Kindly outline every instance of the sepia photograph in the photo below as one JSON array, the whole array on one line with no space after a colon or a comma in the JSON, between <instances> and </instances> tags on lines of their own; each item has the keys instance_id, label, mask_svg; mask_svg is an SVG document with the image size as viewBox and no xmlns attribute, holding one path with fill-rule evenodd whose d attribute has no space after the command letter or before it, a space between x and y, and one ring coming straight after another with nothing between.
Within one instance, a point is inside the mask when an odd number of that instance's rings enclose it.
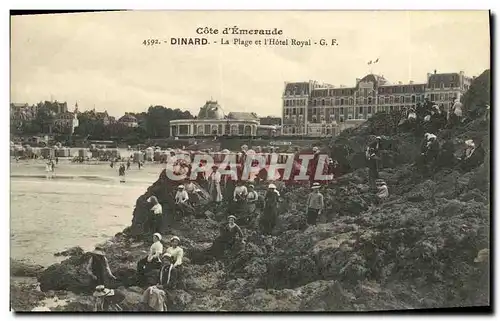
<instances>
[{"instance_id":1,"label":"sepia photograph","mask_svg":"<svg viewBox=\"0 0 500 321\"><path fill-rule=\"evenodd\" d=\"M491 51L491 11L339 11L329 10L237 11L139 10L70 12L12 12L10 18L10 312L158 312L372 312L431 311L492 312L490 271L491 215L490 159Z\"/></svg>"}]
</instances>

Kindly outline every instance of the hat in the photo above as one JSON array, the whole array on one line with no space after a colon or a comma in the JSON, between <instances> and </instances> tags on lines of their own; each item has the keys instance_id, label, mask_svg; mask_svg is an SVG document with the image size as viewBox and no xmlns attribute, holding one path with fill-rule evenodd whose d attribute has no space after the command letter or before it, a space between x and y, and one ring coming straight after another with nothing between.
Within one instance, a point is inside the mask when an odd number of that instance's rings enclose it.
<instances>
[{"instance_id":1,"label":"hat","mask_svg":"<svg viewBox=\"0 0 500 321\"><path fill-rule=\"evenodd\" d=\"M93 254L102 255L104 256L105 255L104 250L102 247L98 246L96 247L95 247L94 251L92 251Z\"/></svg>"},{"instance_id":2,"label":"hat","mask_svg":"<svg viewBox=\"0 0 500 321\"><path fill-rule=\"evenodd\" d=\"M154 233L153 236L155 236L159 238L160 241L162 238L161 234L159 233Z\"/></svg>"},{"instance_id":3,"label":"hat","mask_svg":"<svg viewBox=\"0 0 500 321\"><path fill-rule=\"evenodd\" d=\"M157 197L153 195L154 196L149 197L147 200L147 202L152 202L154 200L158 201Z\"/></svg>"},{"instance_id":4,"label":"hat","mask_svg":"<svg viewBox=\"0 0 500 321\"><path fill-rule=\"evenodd\" d=\"M218 165L214 164L214 166L213 164L211 168L213 168L211 169L218 168Z\"/></svg>"},{"instance_id":5,"label":"hat","mask_svg":"<svg viewBox=\"0 0 500 321\"><path fill-rule=\"evenodd\" d=\"M115 295L114 294L114 290L108 289L103 285L98 285L97 287L96 285L95 291L93 294L94 297L111 296Z\"/></svg>"},{"instance_id":6,"label":"hat","mask_svg":"<svg viewBox=\"0 0 500 321\"><path fill-rule=\"evenodd\" d=\"M228 219L232 218L236 220L236 217L234 215L230 215L229 217L228 215Z\"/></svg>"},{"instance_id":7,"label":"hat","mask_svg":"<svg viewBox=\"0 0 500 321\"><path fill-rule=\"evenodd\" d=\"M375 138L380 140L381 138L381 136L376 136Z\"/></svg>"},{"instance_id":8,"label":"hat","mask_svg":"<svg viewBox=\"0 0 500 321\"><path fill-rule=\"evenodd\" d=\"M250 188L254 188L255 186L253 184L249 184L248 188L249 187Z\"/></svg>"},{"instance_id":9,"label":"hat","mask_svg":"<svg viewBox=\"0 0 500 321\"><path fill-rule=\"evenodd\" d=\"M317 189L320 188L320 184L316 182L314 183L313 184L311 188L313 189Z\"/></svg>"},{"instance_id":10,"label":"hat","mask_svg":"<svg viewBox=\"0 0 500 321\"><path fill-rule=\"evenodd\" d=\"M268 189L276 189L276 185L274 184L269 184Z\"/></svg>"},{"instance_id":11,"label":"hat","mask_svg":"<svg viewBox=\"0 0 500 321\"><path fill-rule=\"evenodd\" d=\"M487 248L480 250L477 255L477 256L474 260L475 263L479 263L486 262L488 260L489 256L489 249L485 249Z\"/></svg>"},{"instance_id":12,"label":"hat","mask_svg":"<svg viewBox=\"0 0 500 321\"><path fill-rule=\"evenodd\" d=\"M314 151L318 151L320 149L316 146L315 146L311 149Z\"/></svg>"},{"instance_id":13,"label":"hat","mask_svg":"<svg viewBox=\"0 0 500 321\"><path fill-rule=\"evenodd\" d=\"M170 238L170 241L177 240L179 242L180 242L180 238L176 236L174 236Z\"/></svg>"},{"instance_id":14,"label":"hat","mask_svg":"<svg viewBox=\"0 0 500 321\"><path fill-rule=\"evenodd\" d=\"M184 185L180 185L179 184L178 189L183 189L186 187Z\"/></svg>"}]
</instances>

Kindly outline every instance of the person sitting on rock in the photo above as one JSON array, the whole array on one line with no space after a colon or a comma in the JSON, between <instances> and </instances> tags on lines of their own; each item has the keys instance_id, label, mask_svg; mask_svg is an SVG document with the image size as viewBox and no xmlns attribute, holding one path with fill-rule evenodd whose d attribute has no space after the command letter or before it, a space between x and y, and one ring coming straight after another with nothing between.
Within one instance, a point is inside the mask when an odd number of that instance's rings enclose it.
<instances>
[{"instance_id":1,"label":"person sitting on rock","mask_svg":"<svg viewBox=\"0 0 500 321\"><path fill-rule=\"evenodd\" d=\"M90 257L86 267L87 272L92 278L92 289L99 285L105 285L107 282L106 275L116 280L116 278L111 271L108 260L105 255L104 249L100 246L96 246L94 251L90 253Z\"/></svg>"},{"instance_id":2,"label":"person sitting on rock","mask_svg":"<svg viewBox=\"0 0 500 321\"><path fill-rule=\"evenodd\" d=\"M148 198L147 202L152 204L152 207L150 209L151 213L150 220L150 231L153 233L161 233L162 224L163 218L163 209L156 196L150 196L152 197Z\"/></svg>"},{"instance_id":3,"label":"person sitting on rock","mask_svg":"<svg viewBox=\"0 0 500 321\"><path fill-rule=\"evenodd\" d=\"M261 217L259 223L261 230L264 234L271 234L273 229L276 224L278 205L280 194L276 189L276 185L272 184L269 184L268 189L265 196L264 205L264 209Z\"/></svg>"},{"instance_id":4,"label":"person sitting on rock","mask_svg":"<svg viewBox=\"0 0 500 321\"><path fill-rule=\"evenodd\" d=\"M177 211L175 211L179 213L182 215L190 214L194 211L193 209L188 202L189 198L188 194L185 190L185 186L183 185L179 185L175 196L175 203Z\"/></svg>"},{"instance_id":5,"label":"person sitting on rock","mask_svg":"<svg viewBox=\"0 0 500 321\"><path fill-rule=\"evenodd\" d=\"M231 251L240 244L245 244L244 234L239 226L235 222L236 218L234 215L228 216L228 224L226 224L221 228L219 236L215 239L213 244L209 252L215 257L222 257L227 250Z\"/></svg>"},{"instance_id":6,"label":"person sitting on rock","mask_svg":"<svg viewBox=\"0 0 500 321\"><path fill-rule=\"evenodd\" d=\"M170 246L168 247L163 255L163 261L164 263L160 271L159 280L160 280L159 284L165 288L174 289L178 283L180 275L182 271L182 265L184 254L184 250L179 246L180 242L180 238L174 235L170 240Z\"/></svg>"},{"instance_id":7,"label":"person sitting on rock","mask_svg":"<svg viewBox=\"0 0 500 321\"><path fill-rule=\"evenodd\" d=\"M137 271L138 277L141 282L144 281L144 274L147 269L161 268L161 256L163 252L163 245L161 242L161 234L155 233L153 236L153 243L150 248L148 256L140 260L137 264Z\"/></svg>"},{"instance_id":8,"label":"person sitting on rock","mask_svg":"<svg viewBox=\"0 0 500 321\"><path fill-rule=\"evenodd\" d=\"M387 185L384 180L378 180L377 183L377 192L376 197L377 195L376 203L379 204L389 197L389 194Z\"/></svg>"},{"instance_id":9,"label":"person sitting on rock","mask_svg":"<svg viewBox=\"0 0 500 321\"><path fill-rule=\"evenodd\" d=\"M316 225L317 219L320 214L324 208L324 199L323 195L319 192L320 187L320 183L313 183L312 187L312 191L309 195L306 203L307 223L309 225Z\"/></svg>"},{"instance_id":10,"label":"person sitting on rock","mask_svg":"<svg viewBox=\"0 0 500 321\"><path fill-rule=\"evenodd\" d=\"M212 172L209 176L208 179L208 190L211 196L211 200L214 202L219 203L222 201L223 197L222 198L221 181L221 174L218 170L218 166L213 164L212 168Z\"/></svg>"},{"instance_id":11,"label":"person sitting on rock","mask_svg":"<svg viewBox=\"0 0 500 321\"><path fill-rule=\"evenodd\" d=\"M483 148L480 143L477 148L473 140L465 140L466 147L467 146L462 155L459 159L459 166L462 171L468 172L482 164L484 162L485 152Z\"/></svg>"}]
</instances>

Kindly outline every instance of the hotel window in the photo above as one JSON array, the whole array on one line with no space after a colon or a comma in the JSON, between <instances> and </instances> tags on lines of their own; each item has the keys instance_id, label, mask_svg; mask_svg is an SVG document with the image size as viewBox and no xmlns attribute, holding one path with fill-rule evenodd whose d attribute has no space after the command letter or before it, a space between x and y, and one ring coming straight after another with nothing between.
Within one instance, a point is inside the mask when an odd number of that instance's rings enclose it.
<instances>
[{"instance_id":1,"label":"hotel window","mask_svg":"<svg viewBox=\"0 0 500 321\"><path fill-rule=\"evenodd\" d=\"M416 98L415 95L412 95L411 98L411 102L414 103L416 102Z\"/></svg>"},{"instance_id":2,"label":"hotel window","mask_svg":"<svg viewBox=\"0 0 500 321\"><path fill-rule=\"evenodd\" d=\"M344 105L344 100L342 97L340 100L340 105Z\"/></svg>"},{"instance_id":3,"label":"hotel window","mask_svg":"<svg viewBox=\"0 0 500 321\"><path fill-rule=\"evenodd\" d=\"M363 107L361 107L363 106L359 107L359 113L361 113L362 115L363 111Z\"/></svg>"},{"instance_id":4,"label":"hotel window","mask_svg":"<svg viewBox=\"0 0 500 321\"><path fill-rule=\"evenodd\" d=\"M352 115L350 113L348 116L348 120L351 120L352 119Z\"/></svg>"},{"instance_id":5,"label":"hotel window","mask_svg":"<svg viewBox=\"0 0 500 321\"><path fill-rule=\"evenodd\" d=\"M367 113L370 114L372 113L372 108L373 107L369 106L367 108Z\"/></svg>"},{"instance_id":6,"label":"hotel window","mask_svg":"<svg viewBox=\"0 0 500 321\"><path fill-rule=\"evenodd\" d=\"M342 115L339 120L342 124L344 122L344 118Z\"/></svg>"},{"instance_id":7,"label":"hotel window","mask_svg":"<svg viewBox=\"0 0 500 321\"><path fill-rule=\"evenodd\" d=\"M371 106L372 102L372 97L368 97L368 104L370 104Z\"/></svg>"},{"instance_id":8,"label":"hotel window","mask_svg":"<svg viewBox=\"0 0 500 321\"><path fill-rule=\"evenodd\" d=\"M441 84L440 88L443 89L444 89L444 83L441 83Z\"/></svg>"},{"instance_id":9,"label":"hotel window","mask_svg":"<svg viewBox=\"0 0 500 321\"><path fill-rule=\"evenodd\" d=\"M349 104L350 106L354 105L354 103L353 98L349 98Z\"/></svg>"},{"instance_id":10,"label":"hotel window","mask_svg":"<svg viewBox=\"0 0 500 321\"><path fill-rule=\"evenodd\" d=\"M299 115L303 115L304 108L303 110L303 108L299 108Z\"/></svg>"},{"instance_id":11,"label":"hotel window","mask_svg":"<svg viewBox=\"0 0 500 321\"><path fill-rule=\"evenodd\" d=\"M394 109L393 106L390 106L390 109L389 109L391 113Z\"/></svg>"},{"instance_id":12,"label":"hotel window","mask_svg":"<svg viewBox=\"0 0 500 321\"><path fill-rule=\"evenodd\" d=\"M325 106L325 101L323 98L321 101L321 106Z\"/></svg>"},{"instance_id":13,"label":"hotel window","mask_svg":"<svg viewBox=\"0 0 500 321\"><path fill-rule=\"evenodd\" d=\"M292 115L296 115L296 110L294 107L292 110Z\"/></svg>"},{"instance_id":14,"label":"hotel window","mask_svg":"<svg viewBox=\"0 0 500 321\"><path fill-rule=\"evenodd\" d=\"M343 115L344 113L344 107L340 107L340 114Z\"/></svg>"},{"instance_id":15,"label":"hotel window","mask_svg":"<svg viewBox=\"0 0 500 321\"><path fill-rule=\"evenodd\" d=\"M205 125L204 128L204 133L207 135L211 134L211 125Z\"/></svg>"},{"instance_id":16,"label":"hotel window","mask_svg":"<svg viewBox=\"0 0 500 321\"><path fill-rule=\"evenodd\" d=\"M385 97L385 104L389 104L389 97Z\"/></svg>"},{"instance_id":17,"label":"hotel window","mask_svg":"<svg viewBox=\"0 0 500 321\"><path fill-rule=\"evenodd\" d=\"M316 106L317 103L316 100L313 100L313 106Z\"/></svg>"}]
</instances>

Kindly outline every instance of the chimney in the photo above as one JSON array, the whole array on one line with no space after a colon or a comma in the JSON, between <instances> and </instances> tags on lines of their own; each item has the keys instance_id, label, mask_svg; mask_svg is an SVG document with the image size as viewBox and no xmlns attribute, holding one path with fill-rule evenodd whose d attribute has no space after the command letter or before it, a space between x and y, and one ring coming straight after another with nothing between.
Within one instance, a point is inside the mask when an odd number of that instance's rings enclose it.
<instances>
[{"instance_id":1,"label":"chimney","mask_svg":"<svg viewBox=\"0 0 500 321\"><path fill-rule=\"evenodd\" d=\"M400 81L397 82L399 83L397 84L402 85L402 82Z\"/></svg>"},{"instance_id":2,"label":"chimney","mask_svg":"<svg viewBox=\"0 0 500 321\"><path fill-rule=\"evenodd\" d=\"M438 73L437 72L436 68L434 71L434 74Z\"/></svg>"},{"instance_id":3,"label":"chimney","mask_svg":"<svg viewBox=\"0 0 500 321\"><path fill-rule=\"evenodd\" d=\"M415 83L411 80L410 79L409 84L413 84Z\"/></svg>"}]
</instances>

